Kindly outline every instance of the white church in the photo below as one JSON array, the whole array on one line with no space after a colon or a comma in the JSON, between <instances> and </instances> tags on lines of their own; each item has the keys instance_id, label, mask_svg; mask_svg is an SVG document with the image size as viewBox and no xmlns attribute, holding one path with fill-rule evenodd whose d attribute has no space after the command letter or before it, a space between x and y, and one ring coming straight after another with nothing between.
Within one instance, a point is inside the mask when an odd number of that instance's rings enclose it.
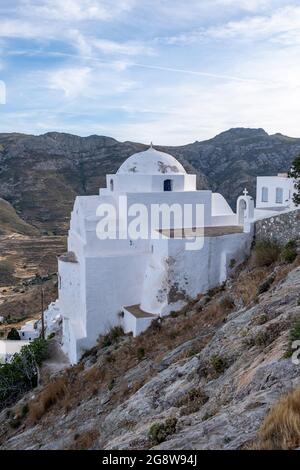
<instances>
[{"instance_id":1,"label":"white church","mask_svg":"<svg viewBox=\"0 0 300 470\"><path fill-rule=\"evenodd\" d=\"M235 214L222 195L211 190L196 190L196 175L187 174L182 165L171 155L157 151L151 146L148 150L133 155L126 160L115 174L106 176L107 188L100 189L99 196L77 196L72 212L68 240L68 251L58 260L59 290L58 300L49 306L45 316L49 327L54 318L63 318L63 348L72 364L78 362L83 353L95 345L99 336L106 333L114 326L121 325L126 333L132 332L134 337L144 331L153 320L180 309L190 300L225 281L233 268L243 261L249 253L253 235L253 222L257 219L274 215L292 209L293 181L282 175L275 177L258 178L256 209L253 198L245 191L238 199ZM170 211L170 217L153 217L152 208L174 208L175 215ZM200 207L199 218L186 217L187 207L193 215ZM147 233L140 228L144 224L147 228ZM130 223L137 229L130 231Z\"/></svg>"}]
</instances>

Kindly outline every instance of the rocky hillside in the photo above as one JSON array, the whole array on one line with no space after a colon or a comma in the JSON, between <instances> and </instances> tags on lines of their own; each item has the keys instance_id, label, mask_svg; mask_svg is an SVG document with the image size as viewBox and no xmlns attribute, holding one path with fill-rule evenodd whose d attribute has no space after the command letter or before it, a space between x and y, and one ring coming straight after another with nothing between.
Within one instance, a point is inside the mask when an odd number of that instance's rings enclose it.
<instances>
[{"instance_id":1,"label":"rocky hillside","mask_svg":"<svg viewBox=\"0 0 300 470\"><path fill-rule=\"evenodd\" d=\"M25 222L20 218L11 204L3 199L0 198L0 237L10 235L14 233L31 236L34 235L38 235L38 230Z\"/></svg>"},{"instance_id":2,"label":"rocky hillside","mask_svg":"<svg viewBox=\"0 0 300 470\"><path fill-rule=\"evenodd\" d=\"M39 229L45 234L59 234L66 233L70 212L76 194L96 194L100 186L105 185L105 174L116 171L123 161L132 154L145 149L145 145L129 142L119 142L112 138L100 136L92 136L84 138L68 134L49 133L39 136L16 134L0 134L0 196L10 202L22 218ZM293 159L300 151L300 139L293 139L278 134L271 136L261 129L232 129L204 142L199 142L179 147L156 147L174 155L183 163L189 172L196 172L198 176L198 188L209 187L222 193L234 207L237 196L246 185L254 195L255 176L274 174L280 171L288 170Z\"/></svg>"},{"instance_id":3,"label":"rocky hillside","mask_svg":"<svg viewBox=\"0 0 300 470\"><path fill-rule=\"evenodd\" d=\"M266 267L254 257L237 271L225 285L200 297L180 312L153 324L151 328L139 337L123 336L118 329L112 330L106 337L100 338L98 346L86 353L81 363L58 374L50 380L44 375L43 384L9 410L3 410L0 416L0 449L142 449L146 448L165 449L241 449L260 445L261 434L259 430L269 411L279 398L300 385L299 365L293 363L290 356L290 340L300 337L300 255L290 265L278 261ZM287 438L290 424L299 422L298 414L286 424L283 417L299 413L290 400L286 400L280 405L283 412L272 411L262 429L267 435L262 448L294 448L300 446L300 427L291 440Z\"/></svg>"}]
</instances>

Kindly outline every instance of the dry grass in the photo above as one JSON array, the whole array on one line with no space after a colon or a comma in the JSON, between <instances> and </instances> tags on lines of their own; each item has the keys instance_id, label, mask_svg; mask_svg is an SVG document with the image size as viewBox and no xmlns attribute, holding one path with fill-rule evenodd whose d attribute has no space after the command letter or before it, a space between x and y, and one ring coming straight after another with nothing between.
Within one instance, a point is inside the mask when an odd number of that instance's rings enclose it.
<instances>
[{"instance_id":1,"label":"dry grass","mask_svg":"<svg viewBox=\"0 0 300 470\"><path fill-rule=\"evenodd\" d=\"M276 262L279 258L281 250L280 245L274 241L265 239L267 240L261 240L256 243L252 252L250 262L253 267L259 267L270 266Z\"/></svg>"},{"instance_id":2,"label":"dry grass","mask_svg":"<svg viewBox=\"0 0 300 470\"><path fill-rule=\"evenodd\" d=\"M251 445L251 449L259 450L283 450L294 449L300 446L300 388L298 388L281 398L272 408L264 420L258 434L257 440Z\"/></svg>"},{"instance_id":3,"label":"dry grass","mask_svg":"<svg viewBox=\"0 0 300 470\"><path fill-rule=\"evenodd\" d=\"M90 429L92 430L87 431L81 435L75 434L74 439L74 443L75 444L71 445L70 450L88 450L92 448L99 436L99 431L95 429Z\"/></svg>"},{"instance_id":4,"label":"dry grass","mask_svg":"<svg viewBox=\"0 0 300 470\"><path fill-rule=\"evenodd\" d=\"M260 268L240 270L238 282L234 284L233 291L235 296L242 300L243 304L247 306L255 300L257 296L258 288L261 284L271 272L271 269L266 267L260 267Z\"/></svg>"},{"instance_id":5,"label":"dry grass","mask_svg":"<svg viewBox=\"0 0 300 470\"><path fill-rule=\"evenodd\" d=\"M60 399L65 396L67 388L67 383L65 377L61 376L63 377L59 377L47 384L38 397L38 400L33 403L29 404L28 421L31 424L36 424L47 411Z\"/></svg>"},{"instance_id":6,"label":"dry grass","mask_svg":"<svg viewBox=\"0 0 300 470\"><path fill-rule=\"evenodd\" d=\"M192 301L174 317L165 317L160 324L156 322L145 332L136 338L127 335L119 338L117 342L103 349L99 343L91 352L86 353L84 361L90 359L96 363L89 367L83 362L66 370L60 378L49 384L36 396L36 404L31 404L28 416L27 423L32 425L45 416L46 412L50 420L55 418L60 411L68 412L82 403L95 398L99 393L109 393L109 400L105 406L107 413L135 393L156 374L156 368L148 364L159 364L164 356L172 350L188 341L197 339L195 346L189 351L183 353L181 357L177 357L173 360L185 360L195 353L199 352L208 344L217 328L225 321L233 305L223 289L218 289L207 305L197 308L197 301ZM250 302L256 293L259 285L269 272L271 268L260 268L250 269L246 264L240 268L231 282L231 295L235 298L242 294L244 302ZM126 380L127 373L138 365L141 360L137 351L143 351L142 361L145 361L145 367L140 369L139 378Z\"/></svg>"}]
</instances>

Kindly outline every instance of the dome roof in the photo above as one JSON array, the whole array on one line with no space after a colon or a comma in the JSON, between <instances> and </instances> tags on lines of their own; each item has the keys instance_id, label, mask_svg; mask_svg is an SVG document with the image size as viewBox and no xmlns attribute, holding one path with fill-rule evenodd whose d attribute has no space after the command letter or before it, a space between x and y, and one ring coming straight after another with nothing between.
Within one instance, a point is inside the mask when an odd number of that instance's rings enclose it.
<instances>
[{"instance_id":1,"label":"dome roof","mask_svg":"<svg viewBox=\"0 0 300 470\"><path fill-rule=\"evenodd\" d=\"M122 164L116 174L147 174L151 175L164 174L186 174L184 167L171 155L155 150L152 146L147 150L142 152L136 153L131 156Z\"/></svg>"}]
</instances>

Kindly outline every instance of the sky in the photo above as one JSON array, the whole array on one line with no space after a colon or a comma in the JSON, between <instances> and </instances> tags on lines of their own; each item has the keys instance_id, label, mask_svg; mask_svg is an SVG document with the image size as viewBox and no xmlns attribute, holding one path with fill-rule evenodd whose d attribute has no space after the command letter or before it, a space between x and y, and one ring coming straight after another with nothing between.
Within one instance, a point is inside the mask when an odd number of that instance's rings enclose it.
<instances>
[{"instance_id":1,"label":"sky","mask_svg":"<svg viewBox=\"0 0 300 470\"><path fill-rule=\"evenodd\" d=\"M262 127L270 134L278 132L300 138L300 1L284 0L0 0L0 132L18 132L41 134L51 131L67 132L84 136L94 134L110 136L122 141L127 140L158 144L181 145L198 140L204 140L232 127Z\"/></svg>"}]
</instances>

